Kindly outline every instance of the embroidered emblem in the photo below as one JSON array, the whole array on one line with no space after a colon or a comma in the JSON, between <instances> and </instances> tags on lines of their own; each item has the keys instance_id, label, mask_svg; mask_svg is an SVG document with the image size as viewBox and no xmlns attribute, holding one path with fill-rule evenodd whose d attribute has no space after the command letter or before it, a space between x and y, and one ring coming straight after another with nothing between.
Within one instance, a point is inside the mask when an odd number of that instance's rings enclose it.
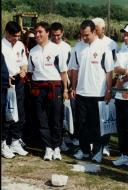
<instances>
[{"instance_id":1,"label":"embroidered emblem","mask_svg":"<svg viewBox=\"0 0 128 190\"><path fill-rule=\"evenodd\" d=\"M93 55L94 58L96 58L98 54L95 52Z\"/></svg>"},{"instance_id":2,"label":"embroidered emblem","mask_svg":"<svg viewBox=\"0 0 128 190\"><path fill-rule=\"evenodd\" d=\"M49 56L46 57L47 61L48 61L52 58Z\"/></svg>"}]
</instances>

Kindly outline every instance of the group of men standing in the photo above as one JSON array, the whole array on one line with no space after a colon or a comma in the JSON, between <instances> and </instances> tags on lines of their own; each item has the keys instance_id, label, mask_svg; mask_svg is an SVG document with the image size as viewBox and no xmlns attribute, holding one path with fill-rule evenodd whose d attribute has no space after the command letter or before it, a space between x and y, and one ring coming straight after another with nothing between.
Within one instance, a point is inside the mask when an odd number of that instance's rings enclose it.
<instances>
[{"instance_id":1,"label":"group of men standing","mask_svg":"<svg viewBox=\"0 0 128 190\"><path fill-rule=\"evenodd\" d=\"M128 89L128 25L126 25L122 31L124 34L124 44L116 57L117 47L116 43L104 35L105 25L103 19L97 18L92 20L86 20L81 23L80 28L81 40L72 49L67 43L62 40L64 30L62 24L55 21L51 26L46 22L41 21L35 25L35 37L37 44L30 50L28 62L25 53L24 45L18 40L21 34L21 30L18 24L12 21L7 23L5 30L5 36L2 40L2 51L9 73L10 84L8 85L14 84L16 88L17 103L18 107L19 121L11 124L8 128L11 132L12 136L12 140L10 145L7 144L4 132L7 128L7 124L3 119L2 140L2 155L7 158L11 158L15 156L15 152L21 155L27 155L28 151L24 150L21 144L22 132L25 123L24 108L24 81L23 79L28 72L31 83L31 92L33 97L37 123L37 130L39 130L42 144L45 149L44 160L61 160L62 158L60 151L60 149L62 142L63 104L63 100L71 97L75 99L75 116L76 124L80 146L80 150L75 158L88 158L97 162L101 162L103 157L104 140L101 138L99 118L98 101L106 101L107 104L110 100L111 96L113 69L118 75L119 80L121 80L123 88ZM119 136L119 140L120 150L122 154L120 158L112 163L115 165L128 164L128 145L127 141L128 135L128 98L127 93L118 92L116 95L117 121ZM69 80L70 82L70 97L69 95ZM93 149L91 149L90 144L93 144ZM27 65L29 69L25 69Z\"/></svg>"}]
</instances>

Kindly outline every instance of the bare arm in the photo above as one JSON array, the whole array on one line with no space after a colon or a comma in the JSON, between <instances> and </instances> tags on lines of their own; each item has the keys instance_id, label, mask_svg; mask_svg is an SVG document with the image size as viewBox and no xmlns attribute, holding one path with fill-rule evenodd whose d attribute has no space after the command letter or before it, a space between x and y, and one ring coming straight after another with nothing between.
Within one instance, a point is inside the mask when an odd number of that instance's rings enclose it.
<instances>
[{"instance_id":1,"label":"bare arm","mask_svg":"<svg viewBox=\"0 0 128 190\"><path fill-rule=\"evenodd\" d=\"M61 81L62 79L64 89L63 94L64 99L68 99L68 89L67 85L68 81L67 76L67 72L62 72L60 73L61 77Z\"/></svg>"},{"instance_id":2,"label":"bare arm","mask_svg":"<svg viewBox=\"0 0 128 190\"><path fill-rule=\"evenodd\" d=\"M109 101L111 98L111 94L112 80L112 73L114 72L111 71L106 74L106 78L107 88L105 94L105 101L109 102Z\"/></svg>"},{"instance_id":3,"label":"bare arm","mask_svg":"<svg viewBox=\"0 0 128 190\"><path fill-rule=\"evenodd\" d=\"M78 77L78 70L71 70L70 74L71 78L72 91L71 96L74 97L75 97L76 93L76 89Z\"/></svg>"}]
</instances>

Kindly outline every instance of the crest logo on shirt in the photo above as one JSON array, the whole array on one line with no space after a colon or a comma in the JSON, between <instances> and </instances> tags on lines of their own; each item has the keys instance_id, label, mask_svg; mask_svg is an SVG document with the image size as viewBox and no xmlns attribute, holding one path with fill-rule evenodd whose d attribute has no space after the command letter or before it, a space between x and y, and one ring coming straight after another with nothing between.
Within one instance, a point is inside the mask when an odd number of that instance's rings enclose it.
<instances>
[{"instance_id":1,"label":"crest logo on shirt","mask_svg":"<svg viewBox=\"0 0 128 190\"><path fill-rule=\"evenodd\" d=\"M51 58L52 57L48 56L46 58L48 62L49 62L49 61Z\"/></svg>"},{"instance_id":2,"label":"crest logo on shirt","mask_svg":"<svg viewBox=\"0 0 128 190\"><path fill-rule=\"evenodd\" d=\"M98 54L95 52L93 55L94 58L96 58Z\"/></svg>"}]
</instances>

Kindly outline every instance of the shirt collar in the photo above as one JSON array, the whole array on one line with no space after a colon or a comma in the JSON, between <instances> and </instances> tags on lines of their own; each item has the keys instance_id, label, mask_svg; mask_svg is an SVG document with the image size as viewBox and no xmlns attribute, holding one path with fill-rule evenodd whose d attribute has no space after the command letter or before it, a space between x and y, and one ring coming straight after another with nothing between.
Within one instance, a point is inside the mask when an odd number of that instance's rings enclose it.
<instances>
[{"instance_id":1,"label":"shirt collar","mask_svg":"<svg viewBox=\"0 0 128 190\"><path fill-rule=\"evenodd\" d=\"M4 43L8 46L12 48L12 44L5 38L3 38Z\"/></svg>"},{"instance_id":2,"label":"shirt collar","mask_svg":"<svg viewBox=\"0 0 128 190\"><path fill-rule=\"evenodd\" d=\"M38 44L38 47L41 49L45 49L48 45L49 47L49 43L51 43L51 41L47 41L49 42L43 46L42 46Z\"/></svg>"}]
</instances>

